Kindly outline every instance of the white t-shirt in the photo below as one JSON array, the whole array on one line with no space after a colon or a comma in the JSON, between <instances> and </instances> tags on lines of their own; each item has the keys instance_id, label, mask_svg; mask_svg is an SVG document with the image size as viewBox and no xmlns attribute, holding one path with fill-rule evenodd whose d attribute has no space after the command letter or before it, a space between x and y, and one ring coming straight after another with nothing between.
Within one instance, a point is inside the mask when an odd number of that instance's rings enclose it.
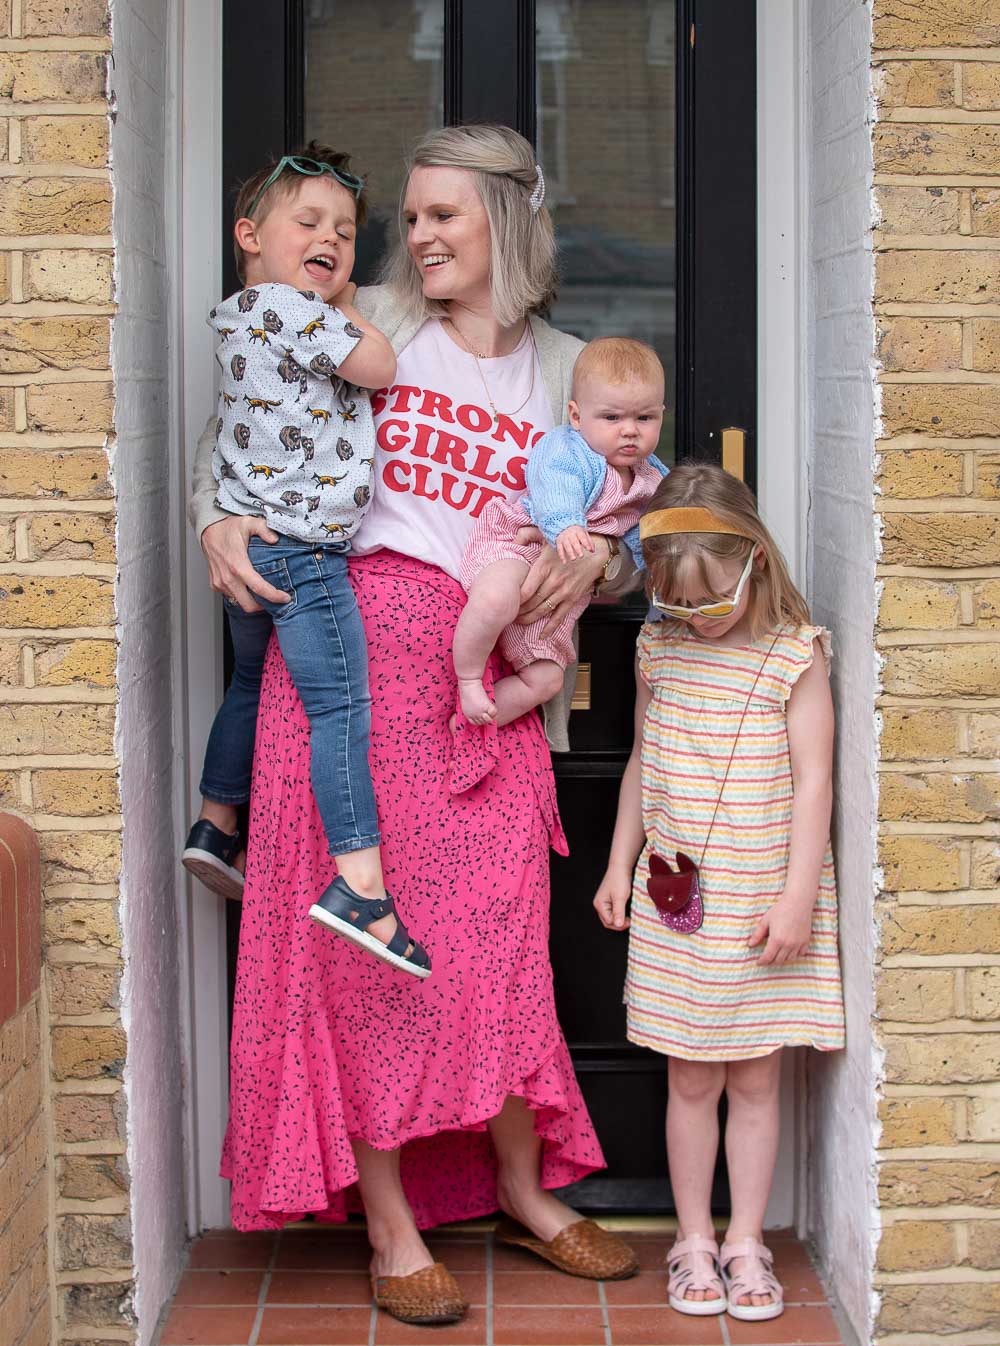
<instances>
[{"instance_id":1,"label":"white t-shirt","mask_svg":"<svg viewBox=\"0 0 1000 1346\"><path fill-rule=\"evenodd\" d=\"M430 563L458 579L461 559L471 529L486 503L497 496L512 500L525 490L524 467L530 447L553 425L550 404L533 343L528 333L511 355L479 361L452 342L436 318L426 321L399 355L394 385L371 396L376 431L374 499L351 544L354 554L367 554L385 547ZM483 380L501 417L494 423Z\"/></svg>"}]
</instances>

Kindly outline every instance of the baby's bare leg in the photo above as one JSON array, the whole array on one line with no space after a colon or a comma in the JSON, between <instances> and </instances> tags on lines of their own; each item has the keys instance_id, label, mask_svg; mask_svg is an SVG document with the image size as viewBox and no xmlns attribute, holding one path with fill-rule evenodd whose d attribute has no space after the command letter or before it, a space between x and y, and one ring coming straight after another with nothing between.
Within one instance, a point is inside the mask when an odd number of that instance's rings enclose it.
<instances>
[{"instance_id":1,"label":"baby's bare leg","mask_svg":"<svg viewBox=\"0 0 1000 1346\"><path fill-rule=\"evenodd\" d=\"M502 630L516 617L520 603L520 587L527 570L526 563L513 559L494 562L477 576L470 589L467 603L457 623L453 646L453 656L463 714L471 723L484 724L496 717L497 710L484 689L482 679L486 663Z\"/></svg>"},{"instance_id":2,"label":"baby's bare leg","mask_svg":"<svg viewBox=\"0 0 1000 1346\"><path fill-rule=\"evenodd\" d=\"M499 680L495 685L496 721L499 727L509 723L549 700L561 689L564 677L564 670L558 663L547 659L540 659L521 668L517 673Z\"/></svg>"}]
</instances>

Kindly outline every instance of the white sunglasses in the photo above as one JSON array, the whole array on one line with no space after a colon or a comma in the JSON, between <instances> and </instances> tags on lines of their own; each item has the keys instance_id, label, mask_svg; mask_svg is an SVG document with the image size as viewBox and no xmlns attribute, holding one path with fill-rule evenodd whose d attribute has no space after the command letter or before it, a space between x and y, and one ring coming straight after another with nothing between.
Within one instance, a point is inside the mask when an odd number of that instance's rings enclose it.
<instances>
[{"instance_id":1,"label":"white sunglasses","mask_svg":"<svg viewBox=\"0 0 1000 1346\"><path fill-rule=\"evenodd\" d=\"M680 619L687 619L697 616L712 618L721 618L731 615L738 605L753 565L755 548L752 548L732 598L692 607L663 603L654 592L651 600L654 607L668 616Z\"/></svg>"}]
</instances>

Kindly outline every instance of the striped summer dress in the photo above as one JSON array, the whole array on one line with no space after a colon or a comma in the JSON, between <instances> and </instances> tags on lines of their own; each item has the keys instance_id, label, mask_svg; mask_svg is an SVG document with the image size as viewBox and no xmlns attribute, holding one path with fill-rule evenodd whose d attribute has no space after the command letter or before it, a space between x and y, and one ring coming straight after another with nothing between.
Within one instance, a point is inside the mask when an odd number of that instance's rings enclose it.
<instances>
[{"instance_id":1,"label":"striped summer dress","mask_svg":"<svg viewBox=\"0 0 1000 1346\"><path fill-rule=\"evenodd\" d=\"M756 921L781 894L787 863L793 793L784 706L796 680L811 663L816 638L829 664L830 634L819 627L784 628L769 656L773 631L752 644L736 647L667 634L665 622L644 625L638 641L639 667L653 694L643 726L641 761L643 816L647 842L637 866L632 896L628 968L624 993L630 1041L687 1060L736 1060L766 1055L780 1046L807 1045L830 1051L844 1045L844 1019L837 944L837 903L832 855L827 848L813 920L813 938L805 956L780 967L759 965L762 946L746 946ZM766 663L749 704L700 875L704 907L704 925L694 934L677 933L662 924L646 890L650 850L672 862L678 849L699 860L746 699L765 655Z\"/></svg>"}]
</instances>

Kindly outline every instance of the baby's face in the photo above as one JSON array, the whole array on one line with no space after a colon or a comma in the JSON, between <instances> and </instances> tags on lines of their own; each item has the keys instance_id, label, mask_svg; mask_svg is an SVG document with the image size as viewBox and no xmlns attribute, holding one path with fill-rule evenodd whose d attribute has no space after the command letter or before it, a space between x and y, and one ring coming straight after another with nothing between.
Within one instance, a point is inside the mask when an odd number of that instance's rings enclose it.
<instances>
[{"instance_id":1,"label":"baby's face","mask_svg":"<svg viewBox=\"0 0 1000 1346\"><path fill-rule=\"evenodd\" d=\"M664 389L662 381L612 384L592 376L583 380L568 408L571 425L579 431L591 449L600 454L614 467L630 467L649 457L657 447L664 411Z\"/></svg>"},{"instance_id":2,"label":"baby's face","mask_svg":"<svg viewBox=\"0 0 1000 1346\"><path fill-rule=\"evenodd\" d=\"M247 257L246 272L247 284L282 283L300 290L312 290L327 302L341 291L350 278L355 259L356 203L353 193L328 175L304 176L292 191L279 196L263 219L255 225L250 238L241 244Z\"/></svg>"}]
</instances>

